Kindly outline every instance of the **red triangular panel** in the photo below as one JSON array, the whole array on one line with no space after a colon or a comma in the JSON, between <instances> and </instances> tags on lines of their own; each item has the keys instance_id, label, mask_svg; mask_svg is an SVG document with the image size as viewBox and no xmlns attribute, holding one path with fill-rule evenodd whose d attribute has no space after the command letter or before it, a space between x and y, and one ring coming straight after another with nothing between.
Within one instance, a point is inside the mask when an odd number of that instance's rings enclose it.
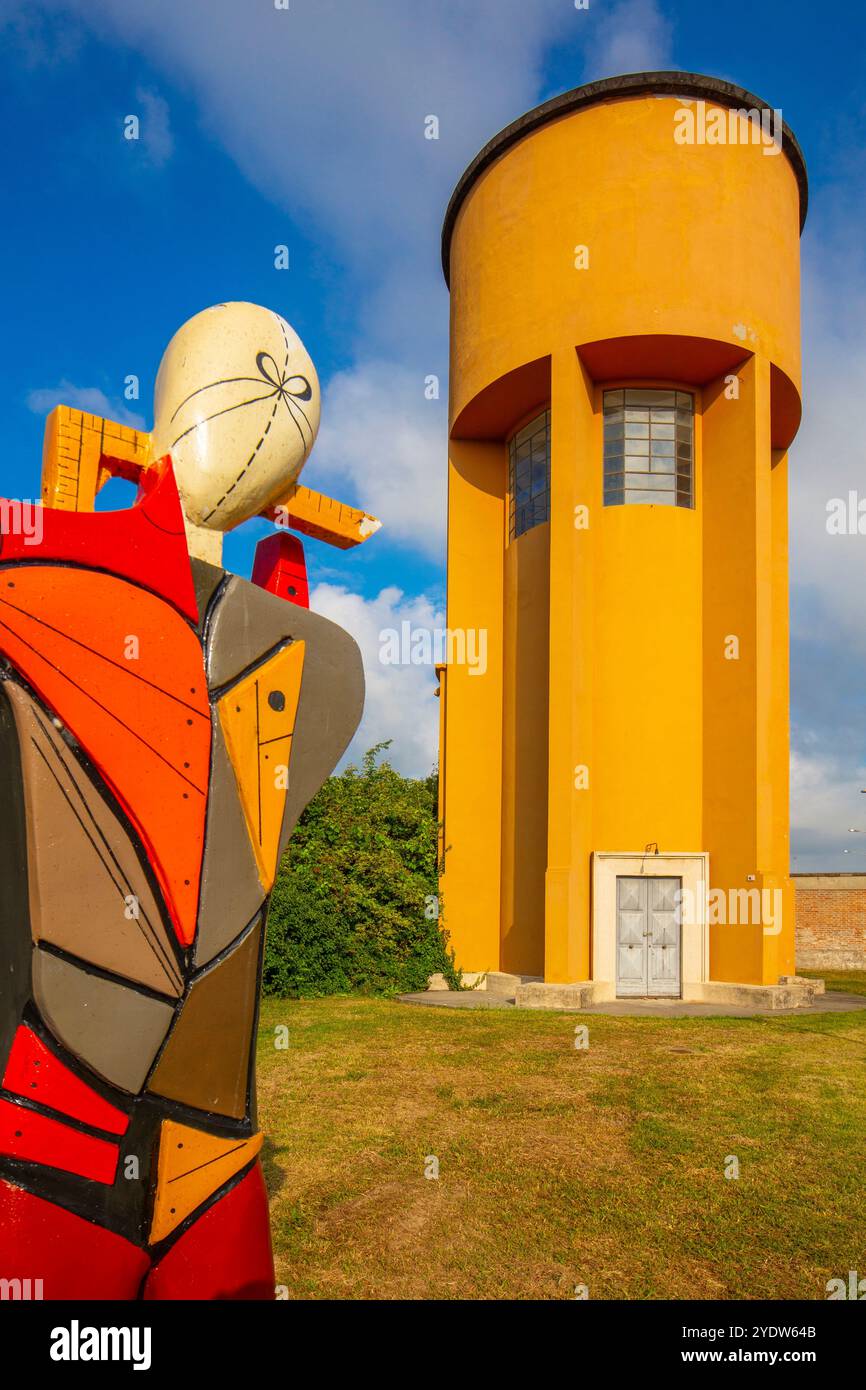
<instances>
[{"instance_id":1,"label":"red triangular panel","mask_svg":"<svg viewBox=\"0 0 866 1390\"><path fill-rule=\"evenodd\" d=\"M118 1135L125 1133L129 1123L128 1116L102 1098L65 1066L31 1029L24 1025L18 1028L2 1080L2 1089L22 1096L96 1128Z\"/></svg>"},{"instance_id":2,"label":"red triangular panel","mask_svg":"<svg viewBox=\"0 0 866 1390\"><path fill-rule=\"evenodd\" d=\"M143 473L135 506L116 512L70 512L47 507L41 508L42 536L38 543L15 531L0 535L0 561L61 562L101 568L149 589L169 602L195 623L199 618L185 536L182 511L170 459L166 457ZM5 514L15 515L13 503L1 502Z\"/></svg>"}]
</instances>

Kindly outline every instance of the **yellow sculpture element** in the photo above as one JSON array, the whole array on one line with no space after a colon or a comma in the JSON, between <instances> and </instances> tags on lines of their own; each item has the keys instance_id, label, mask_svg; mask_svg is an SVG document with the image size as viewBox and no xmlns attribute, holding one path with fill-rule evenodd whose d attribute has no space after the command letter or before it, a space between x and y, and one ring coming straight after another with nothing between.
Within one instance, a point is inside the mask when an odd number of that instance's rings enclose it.
<instances>
[{"instance_id":1,"label":"yellow sculpture element","mask_svg":"<svg viewBox=\"0 0 866 1390\"><path fill-rule=\"evenodd\" d=\"M164 1121L161 1128L157 1180L149 1242L155 1244L164 1238L214 1192L255 1158L262 1146L263 1135L259 1133L247 1139L218 1137L173 1121Z\"/></svg>"},{"instance_id":2,"label":"yellow sculpture element","mask_svg":"<svg viewBox=\"0 0 866 1390\"><path fill-rule=\"evenodd\" d=\"M339 548L346 549L362 543L381 528L381 522L362 510L351 507L296 483L285 499L263 514L278 523L316 539L322 540Z\"/></svg>"},{"instance_id":3,"label":"yellow sculpture element","mask_svg":"<svg viewBox=\"0 0 866 1390\"><path fill-rule=\"evenodd\" d=\"M65 511L94 511L96 495L112 476L137 481L140 473L154 463L151 434L60 404L47 416L43 447L42 504ZM294 485L283 501L261 512L262 516L343 550L359 545L380 529L381 524L375 517L304 486Z\"/></svg>"},{"instance_id":4,"label":"yellow sculpture element","mask_svg":"<svg viewBox=\"0 0 866 1390\"><path fill-rule=\"evenodd\" d=\"M150 434L64 405L59 405L47 417L44 437L42 483L42 504L57 509L71 511L93 511L96 494L111 476L135 478L150 462Z\"/></svg>"},{"instance_id":5,"label":"yellow sculpture element","mask_svg":"<svg viewBox=\"0 0 866 1390\"><path fill-rule=\"evenodd\" d=\"M297 642L284 649L237 684L219 701L217 707L230 758L234 769L262 885L266 892L272 887L276 872L293 734L300 693L305 644Z\"/></svg>"}]
</instances>

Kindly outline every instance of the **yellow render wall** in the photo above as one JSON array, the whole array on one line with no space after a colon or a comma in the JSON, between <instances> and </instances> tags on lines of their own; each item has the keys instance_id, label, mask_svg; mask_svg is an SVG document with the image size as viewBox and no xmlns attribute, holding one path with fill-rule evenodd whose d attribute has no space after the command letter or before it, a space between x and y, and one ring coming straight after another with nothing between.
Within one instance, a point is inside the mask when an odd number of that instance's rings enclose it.
<instances>
[{"instance_id":1,"label":"yellow render wall","mask_svg":"<svg viewBox=\"0 0 866 1390\"><path fill-rule=\"evenodd\" d=\"M506 479L501 445L452 440L449 460L448 629L487 629L487 673L472 676L468 665L450 665L442 689L445 700L442 716L445 738L442 758L444 823L443 917L458 952L458 963L466 972L496 969L499 958L502 819L502 674L503 552Z\"/></svg>"},{"instance_id":2,"label":"yellow render wall","mask_svg":"<svg viewBox=\"0 0 866 1390\"><path fill-rule=\"evenodd\" d=\"M596 773L593 849L606 852L636 851L655 841L661 852L702 851L702 615L700 417L696 415L695 508L637 505L603 507L601 395L599 389L593 512L598 528L594 608L591 616L593 665L595 670L593 767ZM698 411L701 393L694 392Z\"/></svg>"}]
</instances>

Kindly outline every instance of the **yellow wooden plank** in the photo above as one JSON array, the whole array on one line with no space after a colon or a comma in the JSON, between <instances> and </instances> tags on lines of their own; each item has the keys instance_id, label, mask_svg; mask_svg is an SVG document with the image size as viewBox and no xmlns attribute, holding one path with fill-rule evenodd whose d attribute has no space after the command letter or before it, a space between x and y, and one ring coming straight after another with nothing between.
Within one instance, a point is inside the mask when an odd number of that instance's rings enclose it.
<instances>
[{"instance_id":1,"label":"yellow wooden plank","mask_svg":"<svg viewBox=\"0 0 866 1390\"><path fill-rule=\"evenodd\" d=\"M381 528L381 522L361 509L355 508L299 484L295 484L286 496L262 514L277 523L343 549L359 545Z\"/></svg>"}]
</instances>

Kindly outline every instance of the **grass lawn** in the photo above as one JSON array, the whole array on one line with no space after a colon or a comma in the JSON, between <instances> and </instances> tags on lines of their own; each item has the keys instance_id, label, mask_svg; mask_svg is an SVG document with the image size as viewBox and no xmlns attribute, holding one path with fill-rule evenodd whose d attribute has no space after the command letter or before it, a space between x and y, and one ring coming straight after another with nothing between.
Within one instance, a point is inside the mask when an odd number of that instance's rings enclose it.
<instances>
[{"instance_id":1,"label":"grass lawn","mask_svg":"<svg viewBox=\"0 0 866 1390\"><path fill-rule=\"evenodd\" d=\"M866 1269L866 1207L863 1197L866 1097L866 1012L753 1019L635 1019L520 1011L459 1011L407 1006L375 999L334 998L314 1001L264 1000L258 1047L259 1104L279 1281L293 1298L573 1298L576 1284L586 1284L590 1298L824 1298L827 1279ZM574 1049L575 1026L589 1026L589 1050ZM426 1156L439 1158L439 1180L424 1179ZM724 1178L727 1156L739 1158L739 1180ZM274 1047L278 1025L288 1026L289 1047Z\"/></svg>"}]
</instances>

